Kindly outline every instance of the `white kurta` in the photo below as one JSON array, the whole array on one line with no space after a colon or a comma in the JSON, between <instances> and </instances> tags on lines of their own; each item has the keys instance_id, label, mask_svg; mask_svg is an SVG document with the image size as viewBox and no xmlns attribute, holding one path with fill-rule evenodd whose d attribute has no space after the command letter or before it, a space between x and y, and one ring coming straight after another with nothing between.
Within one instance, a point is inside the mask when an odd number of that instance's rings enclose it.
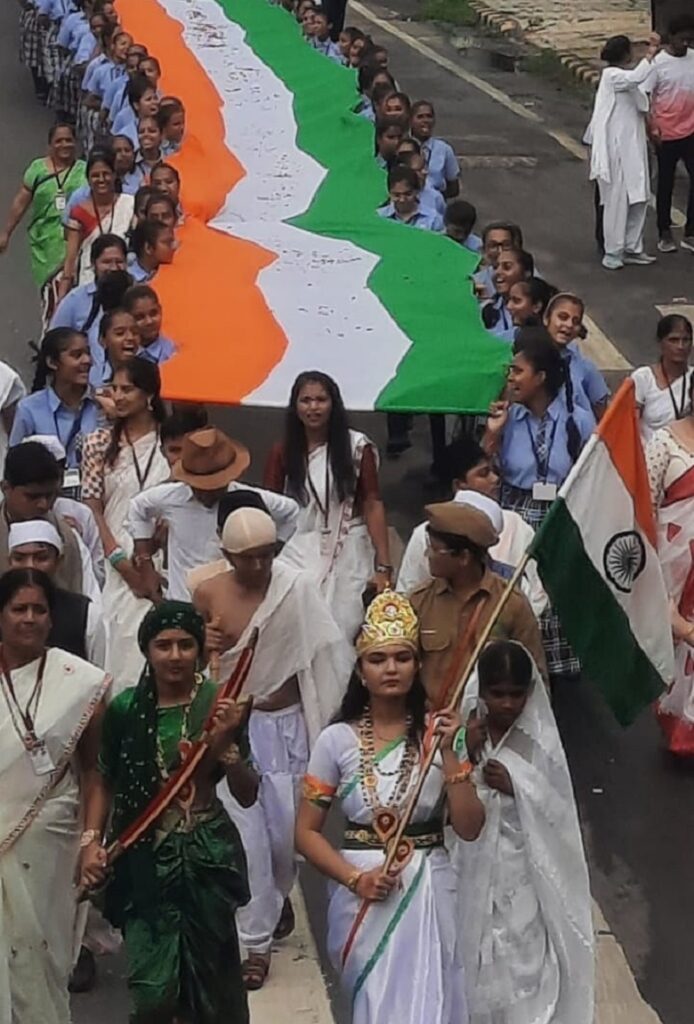
<instances>
[{"instance_id":1,"label":"white kurta","mask_svg":"<svg viewBox=\"0 0 694 1024\"><path fill-rule=\"evenodd\" d=\"M606 254L620 258L625 252L638 253L643 252L643 233L647 205L650 195L650 181L645 116L648 111L648 99L645 92L652 74L652 64L644 58L635 69L608 67L603 71L596 96L593 115L586 137L592 146L590 178L598 182L601 200L604 207L603 222Z\"/></svg>"}]
</instances>

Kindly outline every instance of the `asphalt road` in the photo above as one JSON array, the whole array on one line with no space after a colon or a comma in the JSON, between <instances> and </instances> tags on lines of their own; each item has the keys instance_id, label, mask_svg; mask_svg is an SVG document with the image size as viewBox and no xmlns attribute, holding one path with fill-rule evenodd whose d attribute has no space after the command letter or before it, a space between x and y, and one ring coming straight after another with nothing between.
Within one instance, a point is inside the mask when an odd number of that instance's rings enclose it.
<instances>
[{"instance_id":1,"label":"asphalt road","mask_svg":"<svg viewBox=\"0 0 694 1024\"><path fill-rule=\"evenodd\" d=\"M460 57L426 24L415 29L418 38L545 119L543 125L524 120L474 86L427 60L395 37L371 26L374 36L388 46L396 76L413 98L432 98L439 114L438 132L449 139L462 157L464 194L478 206L480 220L508 218L522 222L530 248L547 278L584 296L593 318L630 361L636 364L652 360L656 306L678 300L694 301L691 256L683 253L661 259L655 268L630 268L612 276L599 268L592 238L592 198L584 164L547 133L549 128L579 140L588 114L584 101L574 93L537 79L495 69L485 41L471 33L467 54ZM694 918L694 888L691 884L693 773L677 766L664 756L649 712L626 732L618 728L588 684L581 683L557 695L557 712L571 762L588 848L594 893L613 932L623 947L642 994L666 1024L691 1024L694 1001L694 975L690 968L690 923ZM16 62L16 5L0 5L0 136L4 143L0 174L0 219L4 214L28 162L42 151L48 116L32 101L29 78ZM29 274L26 246L20 229L8 254L0 258L0 349L3 357L25 372L28 367L27 341L37 333L36 298ZM414 450L384 468L384 495L393 523L403 531L420 517L421 505L433 493L426 487L428 460L425 421L417 422ZM281 429L280 412L249 409L217 409L215 419L251 446L254 462L250 477L259 478L266 451ZM125 1021L121 962L103 964L101 987L94 997L76 1002L76 1019L81 1023ZM320 948L324 910L321 884L306 870L304 876L308 907ZM368 416L357 419L380 443L383 437L382 417ZM388 20L392 13L371 7ZM337 1019L347 1019L337 1003Z\"/></svg>"}]
</instances>

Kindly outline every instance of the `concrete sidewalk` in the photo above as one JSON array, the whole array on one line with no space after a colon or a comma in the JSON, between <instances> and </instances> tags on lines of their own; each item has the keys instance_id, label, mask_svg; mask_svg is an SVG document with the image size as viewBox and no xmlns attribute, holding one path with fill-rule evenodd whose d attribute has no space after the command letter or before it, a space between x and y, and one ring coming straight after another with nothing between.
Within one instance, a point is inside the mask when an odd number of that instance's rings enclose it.
<instances>
[{"instance_id":1,"label":"concrete sidewalk","mask_svg":"<svg viewBox=\"0 0 694 1024\"><path fill-rule=\"evenodd\" d=\"M561 55L570 55L579 58L598 72L601 67L599 53L606 39L613 35L624 34L636 41L645 41L651 29L650 6L648 0L610 0L609 5L592 0L470 0L470 5L479 15L483 22L505 33L512 34L540 49L550 49Z\"/></svg>"}]
</instances>

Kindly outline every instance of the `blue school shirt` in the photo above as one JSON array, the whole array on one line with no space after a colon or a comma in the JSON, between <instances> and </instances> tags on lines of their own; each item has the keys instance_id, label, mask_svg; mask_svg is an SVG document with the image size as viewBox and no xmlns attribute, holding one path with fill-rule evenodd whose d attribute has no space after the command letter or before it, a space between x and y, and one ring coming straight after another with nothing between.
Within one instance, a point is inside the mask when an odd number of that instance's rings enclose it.
<instances>
[{"instance_id":1,"label":"blue school shirt","mask_svg":"<svg viewBox=\"0 0 694 1024\"><path fill-rule=\"evenodd\" d=\"M27 396L18 403L9 443L11 447L19 444L26 438L36 434L45 434L57 437L66 449L68 468L75 468L80 464L77 455L77 441L80 436L93 432L97 427L99 409L90 397L86 397L78 411L66 408L52 387L48 387Z\"/></svg>"},{"instance_id":2,"label":"blue school shirt","mask_svg":"<svg viewBox=\"0 0 694 1024\"><path fill-rule=\"evenodd\" d=\"M491 333L505 341L511 343L515 340L516 330L511 315L508 310L506 304L501 296L495 295L494 299L484 304L482 308L483 314L482 318L487 330ZM498 315L496 320L490 327L484 313L487 310L494 310Z\"/></svg>"},{"instance_id":3,"label":"blue school shirt","mask_svg":"<svg viewBox=\"0 0 694 1024\"><path fill-rule=\"evenodd\" d=\"M62 21L69 13L74 12L74 6L71 0L49 0L47 11L49 18L54 21Z\"/></svg>"},{"instance_id":4,"label":"blue school shirt","mask_svg":"<svg viewBox=\"0 0 694 1024\"><path fill-rule=\"evenodd\" d=\"M172 140L163 140L160 148L161 156L165 158L173 155L180 151L181 144Z\"/></svg>"},{"instance_id":5,"label":"blue school shirt","mask_svg":"<svg viewBox=\"0 0 694 1024\"><path fill-rule=\"evenodd\" d=\"M50 322L50 329L58 327L67 327L80 332L88 319L91 312L97 288L96 282L92 281L88 284L72 289L60 302Z\"/></svg>"},{"instance_id":6,"label":"blue school shirt","mask_svg":"<svg viewBox=\"0 0 694 1024\"><path fill-rule=\"evenodd\" d=\"M107 84L103 98L103 106L107 111L112 122L119 111L125 102L125 95L130 78L127 73L123 76L113 79Z\"/></svg>"},{"instance_id":7,"label":"blue school shirt","mask_svg":"<svg viewBox=\"0 0 694 1024\"><path fill-rule=\"evenodd\" d=\"M378 213L381 217L405 224L409 226L437 232L442 232L444 228L443 219L435 211L419 208L412 218L405 222L399 218L391 202L386 205L378 209Z\"/></svg>"},{"instance_id":8,"label":"blue school shirt","mask_svg":"<svg viewBox=\"0 0 694 1024\"><path fill-rule=\"evenodd\" d=\"M134 170L124 175L121 179L121 190L123 194L135 195L139 189L144 184L145 174L141 167L135 166Z\"/></svg>"},{"instance_id":9,"label":"blue school shirt","mask_svg":"<svg viewBox=\"0 0 694 1024\"><path fill-rule=\"evenodd\" d=\"M133 109L128 101L118 113L111 127L111 136L122 135L130 139L136 149L139 149L139 141L137 129L137 120Z\"/></svg>"},{"instance_id":10,"label":"blue school shirt","mask_svg":"<svg viewBox=\"0 0 694 1024\"><path fill-rule=\"evenodd\" d=\"M457 159L451 145L442 139L434 137L421 144L421 151L427 165L427 176L429 184L443 192L448 181L457 180L460 176L460 171Z\"/></svg>"},{"instance_id":11,"label":"blue school shirt","mask_svg":"<svg viewBox=\"0 0 694 1024\"><path fill-rule=\"evenodd\" d=\"M97 40L90 28L77 40L77 45L74 57L74 64L79 66L87 63L90 59L97 45Z\"/></svg>"},{"instance_id":12,"label":"blue school shirt","mask_svg":"<svg viewBox=\"0 0 694 1024\"><path fill-rule=\"evenodd\" d=\"M533 447L536 442L540 422L525 406L515 403L510 406L508 419L504 429L500 454L501 475L504 483L530 492L534 484L539 481L561 486L574 465L568 451L566 425L569 414L563 397L559 394L548 407L547 412L550 422L547 428L546 439L550 450L546 475L539 473ZM583 408L575 407L573 417L583 444L593 431L593 420Z\"/></svg>"},{"instance_id":13,"label":"blue school shirt","mask_svg":"<svg viewBox=\"0 0 694 1024\"><path fill-rule=\"evenodd\" d=\"M372 102L368 97L364 97L361 102L361 104L357 107L355 111L360 116L374 123L375 123L375 111Z\"/></svg>"},{"instance_id":14,"label":"blue school shirt","mask_svg":"<svg viewBox=\"0 0 694 1024\"><path fill-rule=\"evenodd\" d=\"M446 208L446 204L442 194L436 189L431 187L428 183L420 190L419 200L421 208L435 213L443 218Z\"/></svg>"},{"instance_id":15,"label":"blue school shirt","mask_svg":"<svg viewBox=\"0 0 694 1024\"><path fill-rule=\"evenodd\" d=\"M99 67L93 77L90 91L98 96L103 100L107 87L114 82L118 82L127 78L127 71L124 65L117 65L110 61L108 61Z\"/></svg>"},{"instance_id":16,"label":"blue school shirt","mask_svg":"<svg viewBox=\"0 0 694 1024\"><path fill-rule=\"evenodd\" d=\"M136 284L147 283L152 280L155 275L156 271L148 271L143 268L137 259L134 253L128 253L127 270Z\"/></svg>"},{"instance_id":17,"label":"blue school shirt","mask_svg":"<svg viewBox=\"0 0 694 1024\"><path fill-rule=\"evenodd\" d=\"M74 53L80 38L90 30L87 21L86 16L81 10L67 15L61 23L58 33L57 39L58 45L64 49Z\"/></svg>"},{"instance_id":18,"label":"blue school shirt","mask_svg":"<svg viewBox=\"0 0 694 1024\"><path fill-rule=\"evenodd\" d=\"M495 296L496 286L494 276L494 270L490 265L482 267L472 275L472 279L475 285L482 287L488 296Z\"/></svg>"},{"instance_id":19,"label":"blue school shirt","mask_svg":"<svg viewBox=\"0 0 694 1024\"><path fill-rule=\"evenodd\" d=\"M89 185L84 185L71 192L67 199L66 206L61 219L63 226L66 226L71 217L73 209L80 203L85 201L90 198L91 192Z\"/></svg>"},{"instance_id":20,"label":"blue school shirt","mask_svg":"<svg viewBox=\"0 0 694 1024\"><path fill-rule=\"evenodd\" d=\"M343 57L338 45L334 42L329 37L325 40L321 41L316 37L312 37L308 40L311 47L330 59L340 64L343 64Z\"/></svg>"},{"instance_id":21,"label":"blue school shirt","mask_svg":"<svg viewBox=\"0 0 694 1024\"><path fill-rule=\"evenodd\" d=\"M609 389L601 373L593 361L581 352L578 343L574 341L569 343L566 348L572 375L572 382L580 386L586 397L590 407L605 401L609 396Z\"/></svg>"},{"instance_id":22,"label":"blue school shirt","mask_svg":"<svg viewBox=\"0 0 694 1024\"><path fill-rule=\"evenodd\" d=\"M86 92L93 92L92 87L100 68L107 63L108 59L104 54L99 54L88 63L82 82L82 89Z\"/></svg>"},{"instance_id":23,"label":"blue school shirt","mask_svg":"<svg viewBox=\"0 0 694 1024\"><path fill-rule=\"evenodd\" d=\"M154 342L146 346L142 346L137 354L141 358L158 365L170 359L176 353L176 347L172 341L161 334Z\"/></svg>"},{"instance_id":24,"label":"blue school shirt","mask_svg":"<svg viewBox=\"0 0 694 1024\"><path fill-rule=\"evenodd\" d=\"M480 254L483 249L483 239L478 235L471 232L464 241L462 245L470 251L476 254Z\"/></svg>"}]
</instances>

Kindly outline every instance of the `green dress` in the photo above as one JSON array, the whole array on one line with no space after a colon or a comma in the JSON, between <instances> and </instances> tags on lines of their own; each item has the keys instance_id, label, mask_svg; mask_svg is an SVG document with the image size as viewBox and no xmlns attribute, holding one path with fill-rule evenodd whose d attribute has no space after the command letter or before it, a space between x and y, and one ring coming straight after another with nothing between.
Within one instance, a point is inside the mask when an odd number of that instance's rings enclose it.
<instances>
[{"instance_id":1,"label":"green dress","mask_svg":"<svg viewBox=\"0 0 694 1024\"><path fill-rule=\"evenodd\" d=\"M168 831L160 821L154 831L153 852L157 891L154 917L139 914L128 878L137 873L137 846L119 858L115 881L106 892L107 915L122 929L128 960L128 982L134 1004L136 1021L157 1013L178 1015L197 1024L248 1024L248 1006L241 973L239 946L235 923L235 910L249 901L246 861L238 831L215 796L209 808L192 814L189 824L180 815L179 825ZM135 691L134 687L119 694L109 706L104 719L99 769L118 797L117 784L121 746ZM158 733L165 762L170 769L176 766L184 712L183 706L157 709ZM198 739L218 689L211 681L204 681L189 711L189 739Z\"/></svg>"},{"instance_id":2,"label":"green dress","mask_svg":"<svg viewBox=\"0 0 694 1024\"><path fill-rule=\"evenodd\" d=\"M66 248L62 219L66 203L71 193L87 183L85 161L77 160L67 172L61 172L58 176L52 171L46 158L42 157L33 161L26 170L23 181L24 187L33 194L29 210L31 218L28 229L33 276L40 289L55 274L64 263Z\"/></svg>"}]
</instances>

